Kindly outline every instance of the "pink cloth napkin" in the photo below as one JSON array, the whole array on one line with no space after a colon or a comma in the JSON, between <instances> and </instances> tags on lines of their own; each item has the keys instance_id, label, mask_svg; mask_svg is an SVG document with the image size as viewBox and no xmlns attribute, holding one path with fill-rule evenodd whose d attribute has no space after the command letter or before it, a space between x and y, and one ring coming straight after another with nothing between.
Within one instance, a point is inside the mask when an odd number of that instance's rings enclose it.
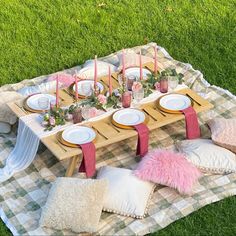
<instances>
[{"instance_id":1,"label":"pink cloth napkin","mask_svg":"<svg viewBox=\"0 0 236 236\"><path fill-rule=\"evenodd\" d=\"M197 115L194 109L191 106L187 108L183 110L182 109L182 114L183 113L185 117L186 131L186 138L189 139L195 139L200 137L200 130Z\"/></svg>"},{"instance_id":2,"label":"pink cloth napkin","mask_svg":"<svg viewBox=\"0 0 236 236\"><path fill-rule=\"evenodd\" d=\"M89 143L77 145L82 149L83 157L81 164L79 168L79 172L85 172L87 177L91 177L95 174L96 168L96 150L95 146L93 142L91 142Z\"/></svg>"},{"instance_id":3,"label":"pink cloth napkin","mask_svg":"<svg viewBox=\"0 0 236 236\"><path fill-rule=\"evenodd\" d=\"M148 152L149 136L149 131L148 127L144 124L143 123L141 124L135 125L134 127L138 133L138 139L136 155L140 155L142 157Z\"/></svg>"}]
</instances>

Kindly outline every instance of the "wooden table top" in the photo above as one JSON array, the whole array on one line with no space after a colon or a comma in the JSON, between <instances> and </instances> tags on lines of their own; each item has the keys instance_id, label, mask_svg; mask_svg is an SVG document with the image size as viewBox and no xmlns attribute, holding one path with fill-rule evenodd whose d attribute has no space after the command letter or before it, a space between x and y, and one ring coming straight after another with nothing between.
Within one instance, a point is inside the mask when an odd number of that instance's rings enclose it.
<instances>
[{"instance_id":1,"label":"wooden table top","mask_svg":"<svg viewBox=\"0 0 236 236\"><path fill-rule=\"evenodd\" d=\"M88 122L84 124L91 127L97 131L97 138L95 143L96 149L133 137L137 136L137 132L134 130L127 130L119 128L113 125L111 121L112 115L110 116L94 122ZM148 121L147 125L150 130L153 130L166 125L170 124L179 120L184 119L184 115L180 114L172 114L163 112L158 109L156 105L156 101L142 105L140 108L148 117ZM43 138L41 140L46 147L56 156L58 160L64 160L73 156L82 154L81 149L77 148L73 148L62 145L57 139L57 134L53 134ZM197 113L205 111L213 108L213 105L193 91L188 88L177 91L181 94L187 95L192 98L193 102L193 107ZM14 102L8 104L12 111L19 117L24 116L30 114L30 113L23 109L22 106L23 100ZM60 97L62 101L62 106L64 106L72 104L74 100L73 97L68 94L66 90L60 90ZM108 85L108 77L103 77L99 79L105 84ZM116 77L114 77L118 75L113 75L114 84L117 83ZM153 65L149 65L149 69L153 70Z\"/></svg>"}]
</instances>

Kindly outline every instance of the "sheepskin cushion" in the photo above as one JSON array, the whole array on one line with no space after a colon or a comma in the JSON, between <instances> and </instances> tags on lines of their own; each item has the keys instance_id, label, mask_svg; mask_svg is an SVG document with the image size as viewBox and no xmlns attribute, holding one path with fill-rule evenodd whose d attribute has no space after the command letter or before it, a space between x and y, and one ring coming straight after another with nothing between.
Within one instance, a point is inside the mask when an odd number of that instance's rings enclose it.
<instances>
[{"instance_id":1,"label":"sheepskin cushion","mask_svg":"<svg viewBox=\"0 0 236 236\"><path fill-rule=\"evenodd\" d=\"M213 174L220 174L236 172L236 155L232 152L226 149L214 144L211 139L198 139L194 140L185 140L180 142L175 145L180 152L184 153L188 161L192 162L196 166L205 172Z\"/></svg>"},{"instance_id":2,"label":"sheepskin cushion","mask_svg":"<svg viewBox=\"0 0 236 236\"><path fill-rule=\"evenodd\" d=\"M69 178L61 177L56 180L51 187L47 201L44 207L41 215L40 224L41 227L47 227L56 229L60 230L65 229L70 229L76 233L83 232L95 232L97 228L101 214L104 200L104 196L107 190L108 184L106 180L95 180L87 179Z\"/></svg>"},{"instance_id":3,"label":"sheepskin cushion","mask_svg":"<svg viewBox=\"0 0 236 236\"><path fill-rule=\"evenodd\" d=\"M154 184L146 181L142 181L133 175L131 170L106 166L101 168L98 172L97 179L107 179L109 183L108 193L107 193L105 198L103 211L106 211L116 213L121 215L128 216L135 218L143 218L147 212L148 204L154 190L155 186Z\"/></svg>"},{"instance_id":4,"label":"sheepskin cushion","mask_svg":"<svg viewBox=\"0 0 236 236\"><path fill-rule=\"evenodd\" d=\"M89 60L85 62L82 69L78 72L78 76L81 78L86 79L93 79L94 77L94 60ZM100 61L98 59L97 63L98 71L98 75L99 77L104 76L108 74L108 69L110 65L111 70L111 74L112 73L116 72L117 67L112 64L106 62Z\"/></svg>"},{"instance_id":5,"label":"sheepskin cushion","mask_svg":"<svg viewBox=\"0 0 236 236\"><path fill-rule=\"evenodd\" d=\"M0 121L5 122L10 124L14 124L16 122L17 118L16 116L11 110L8 106L7 103L14 102L23 98L24 97L20 94L14 91L8 91L4 92L1 92L0 95Z\"/></svg>"},{"instance_id":6,"label":"sheepskin cushion","mask_svg":"<svg viewBox=\"0 0 236 236\"><path fill-rule=\"evenodd\" d=\"M228 119L221 118L217 118L209 121L208 124L211 130L212 135L211 137L214 143L225 148L230 150L235 153L236 153L236 118Z\"/></svg>"},{"instance_id":7,"label":"sheepskin cushion","mask_svg":"<svg viewBox=\"0 0 236 236\"><path fill-rule=\"evenodd\" d=\"M194 185L198 179L201 175L201 172L193 165L187 161L184 157L184 155L170 151L157 149L149 153L142 159L137 168L134 172L135 175L141 179L151 181L155 183L168 186L177 189L180 193L185 194L190 194Z\"/></svg>"},{"instance_id":8,"label":"sheepskin cushion","mask_svg":"<svg viewBox=\"0 0 236 236\"><path fill-rule=\"evenodd\" d=\"M11 130L11 125L5 122L0 122L0 133L4 133L5 134L10 132Z\"/></svg>"}]
</instances>

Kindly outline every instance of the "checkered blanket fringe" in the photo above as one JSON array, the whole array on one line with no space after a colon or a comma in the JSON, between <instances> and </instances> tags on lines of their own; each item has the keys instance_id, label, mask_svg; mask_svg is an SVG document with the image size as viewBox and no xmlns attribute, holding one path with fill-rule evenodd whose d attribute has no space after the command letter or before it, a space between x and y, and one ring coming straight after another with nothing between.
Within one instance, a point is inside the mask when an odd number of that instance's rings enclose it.
<instances>
[{"instance_id":1,"label":"checkered blanket fringe","mask_svg":"<svg viewBox=\"0 0 236 236\"><path fill-rule=\"evenodd\" d=\"M236 174L229 174L227 175L217 175L205 176L200 179L199 183L194 189L194 194L191 196L184 196L179 194L176 190L162 186L157 186L156 190L152 198L147 217L141 220L137 220L132 218L109 213L102 213L97 235L143 235L160 230L176 220L186 216L204 206L222 199L236 194ZM33 163L29 168L17 174L6 182L0 184L0 200L1 206L0 215L2 219L14 235L73 235L72 231L57 231L50 229L40 228L38 224L42 208L46 201L51 184L58 176L64 175L67 162L58 162L54 156L43 146L41 146ZM205 81L201 72L193 69L191 65L180 62L175 60L168 54L164 48L159 47L158 55L158 59L164 67L176 67L178 71L184 74L185 84L208 99L215 106L212 110L199 114L199 120L203 138L210 138L210 133L205 121L215 117L231 118L236 116L236 97L228 91L222 89L211 85ZM108 146L97 151L97 168L106 165L128 168L134 168L138 161L135 157L135 152L136 140L131 138L129 142L125 141ZM174 149L175 140L181 140L185 138L185 130L184 121L180 121L175 123L161 128L150 133L150 149L157 148L166 148ZM0 162L2 166L7 157L15 145L16 137L14 131L10 134L4 135L0 134ZM130 49L137 52L142 48L142 54L148 56L153 57L152 47L154 43L137 47ZM20 87L28 85L30 81L24 81L19 84L3 86L2 90L13 90ZM115 64L117 52L106 57L102 58L102 60ZM36 84L41 82L46 77L39 77L30 82ZM84 177L77 174L74 177Z\"/></svg>"}]
</instances>

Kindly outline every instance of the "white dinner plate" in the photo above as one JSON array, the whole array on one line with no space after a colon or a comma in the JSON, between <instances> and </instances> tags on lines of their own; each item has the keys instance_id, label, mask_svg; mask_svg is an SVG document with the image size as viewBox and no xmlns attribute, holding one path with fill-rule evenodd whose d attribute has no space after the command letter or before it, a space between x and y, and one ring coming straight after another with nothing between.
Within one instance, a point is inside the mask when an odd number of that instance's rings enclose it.
<instances>
[{"instance_id":1,"label":"white dinner plate","mask_svg":"<svg viewBox=\"0 0 236 236\"><path fill-rule=\"evenodd\" d=\"M117 123L121 125L128 126L132 126L140 124L144 122L145 120L145 114L141 111L136 109L126 108L127 109L123 109L119 110L113 114L113 120Z\"/></svg>"},{"instance_id":2,"label":"white dinner plate","mask_svg":"<svg viewBox=\"0 0 236 236\"><path fill-rule=\"evenodd\" d=\"M125 71L125 74L127 77L133 75L131 76L140 77L140 68L138 67L129 67L131 68L127 68ZM150 75L151 75L151 71L145 68L142 68L143 78L147 78L149 74Z\"/></svg>"},{"instance_id":3,"label":"white dinner plate","mask_svg":"<svg viewBox=\"0 0 236 236\"><path fill-rule=\"evenodd\" d=\"M42 110L42 107L41 109L38 103L39 99L43 97L47 97L49 99L49 103L47 109L44 110L49 110L50 108L50 103L54 103L55 105L56 101L56 97L50 94L36 94L31 96L27 99L27 101L26 102L28 107L34 110Z\"/></svg>"},{"instance_id":4,"label":"white dinner plate","mask_svg":"<svg viewBox=\"0 0 236 236\"><path fill-rule=\"evenodd\" d=\"M96 135L95 131L91 128L83 126L78 126L74 127L70 127L66 129L62 132L62 138L66 141L73 144L83 144L91 142L95 139Z\"/></svg>"},{"instance_id":5,"label":"white dinner plate","mask_svg":"<svg viewBox=\"0 0 236 236\"><path fill-rule=\"evenodd\" d=\"M178 111L183 110L191 106L191 100L187 96L180 94L170 94L163 96L159 101L159 105L165 109L173 111Z\"/></svg>"},{"instance_id":6,"label":"white dinner plate","mask_svg":"<svg viewBox=\"0 0 236 236\"><path fill-rule=\"evenodd\" d=\"M94 80L80 80L82 81L78 81L78 94L82 96L87 96L92 94L89 94L89 92L90 90L91 92L94 85ZM104 88L103 84L99 82L97 82L97 85L101 93L103 92ZM75 85L74 83L73 90L74 92L75 90Z\"/></svg>"}]
</instances>

